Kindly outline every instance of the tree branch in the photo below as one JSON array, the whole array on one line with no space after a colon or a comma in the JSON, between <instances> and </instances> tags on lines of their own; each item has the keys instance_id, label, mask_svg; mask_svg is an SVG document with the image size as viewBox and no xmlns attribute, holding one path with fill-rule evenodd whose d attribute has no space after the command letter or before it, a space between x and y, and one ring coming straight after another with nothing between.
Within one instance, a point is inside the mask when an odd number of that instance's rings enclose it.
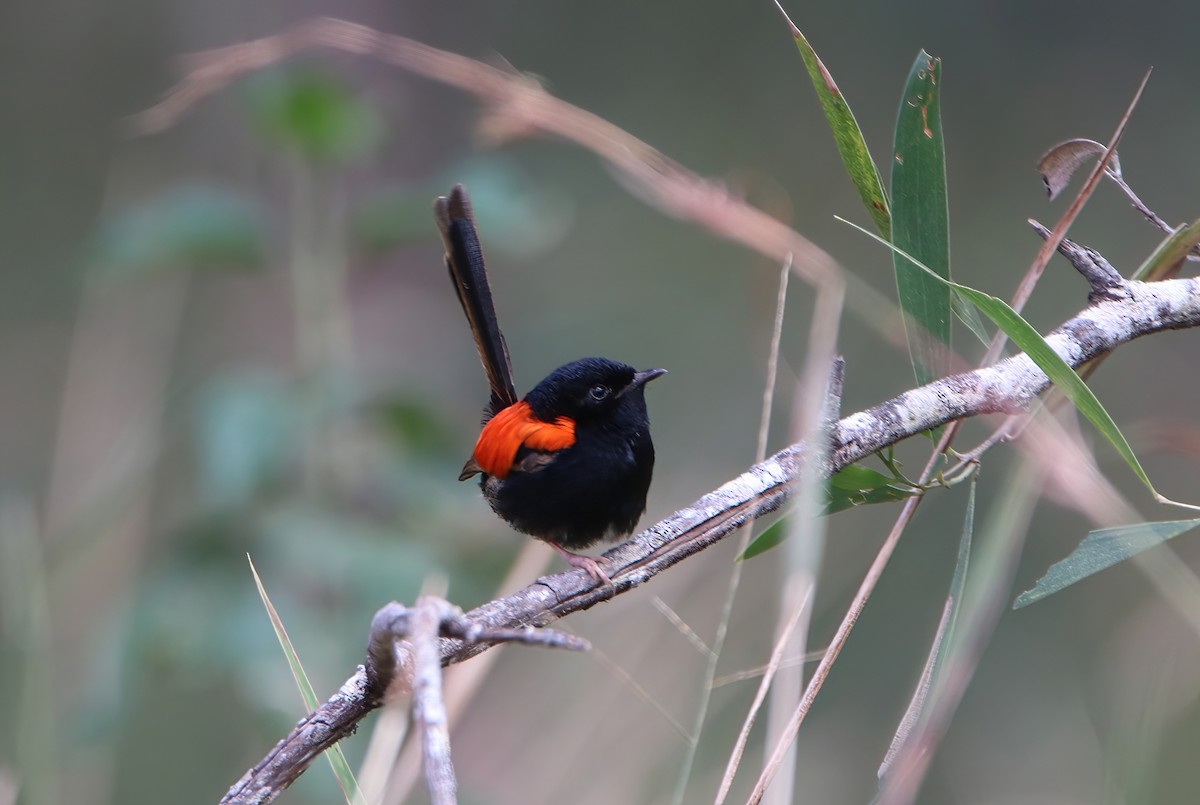
<instances>
[{"instance_id":1,"label":"tree branch","mask_svg":"<svg viewBox=\"0 0 1200 805\"><path fill-rule=\"evenodd\" d=\"M446 665L437 639L450 637L463 646L512 642L573 650L589 650L591 644L579 637L549 629L536 630L529 626L491 628L468 619L459 608L436 596L422 596L412 609L392 601L373 616L368 643L368 659L331 699L307 717L256 766L248 771L223 797L221 803L259 803L271 801L286 789L322 751L352 733L363 716L379 705L393 684L411 685L417 718L423 729L426 776L434 804L451 805L455 800L455 783L441 682L441 666Z\"/></svg>"},{"instance_id":2,"label":"tree branch","mask_svg":"<svg viewBox=\"0 0 1200 805\"><path fill-rule=\"evenodd\" d=\"M779 509L789 498L803 468L804 443L797 443L781 451L603 555L613 585L598 585L585 571L575 569L541 579L513 595L486 604L464 615L463 622L482 631L542 626L636 588L669 567L710 546L757 517ZM1008 413L1024 409L1051 384L1046 376L1025 354L1019 354L992 366L944 378L839 420L830 430L830 454L821 462L824 477L899 441L951 421L989 413ZM382 662L397 670L396 680L410 680L413 663L413 645L400 641L385 659L373 648L367 661L374 670L361 667L328 702L306 717L228 792L222 803L268 803L298 777L317 755L353 731L359 721L380 704L392 672L375 666ZM1167 330L1200 326L1200 277L1149 283L1121 281L1120 293L1096 301L1046 337L1048 344L1074 368L1138 337ZM443 637L440 647L442 665L459 663L487 649L490 644Z\"/></svg>"}]
</instances>

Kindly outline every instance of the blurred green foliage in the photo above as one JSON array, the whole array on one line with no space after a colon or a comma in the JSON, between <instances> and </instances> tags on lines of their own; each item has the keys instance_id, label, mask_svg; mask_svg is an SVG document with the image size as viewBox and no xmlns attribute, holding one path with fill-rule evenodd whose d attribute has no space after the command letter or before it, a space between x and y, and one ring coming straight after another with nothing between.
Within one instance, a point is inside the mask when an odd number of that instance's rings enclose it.
<instances>
[{"instance_id":1,"label":"blurred green foliage","mask_svg":"<svg viewBox=\"0 0 1200 805\"><path fill-rule=\"evenodd\" d=\"M269 143L295 150L308 159L323 162L343 163L367 157L379 147L384 135L384 125L374 106L357 97L348 84L321 67L271 69L255 76L246 85L246 102L250 118L260 135Z\"/></svg>"},{"instance_id":2,"label":"blurred green foliage","mask_svg":"<svg viewBox=\"0 0 1200 805\"><path fill-rule=\"evenodd\" d=\"M266 245L263 210L256 200L232 189L200 183L188 183L171 188L137 206L117 211L102 220L93 247L93 262L104 277L113 280L131 280L162 270L184 270L198 267L259 268L264 264Z\"/></svg>"}]
</instances>

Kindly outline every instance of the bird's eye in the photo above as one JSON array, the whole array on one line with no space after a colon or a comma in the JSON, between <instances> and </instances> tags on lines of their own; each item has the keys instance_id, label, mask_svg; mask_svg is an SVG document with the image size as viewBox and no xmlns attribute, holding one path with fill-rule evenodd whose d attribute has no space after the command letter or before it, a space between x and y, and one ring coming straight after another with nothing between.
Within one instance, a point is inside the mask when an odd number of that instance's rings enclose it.
<instances>
[{"instance_id":1,"label":"bird's eye","mask_svg":"<svg viewBox=\"0 0 1200 805\"><path fill-rule=\"evenodd\" d=\"M590 390L590 395L593 400L600 401L608 397L611 391L609 387L601 384L596 384Z\"/></svg>"}]
</instances>

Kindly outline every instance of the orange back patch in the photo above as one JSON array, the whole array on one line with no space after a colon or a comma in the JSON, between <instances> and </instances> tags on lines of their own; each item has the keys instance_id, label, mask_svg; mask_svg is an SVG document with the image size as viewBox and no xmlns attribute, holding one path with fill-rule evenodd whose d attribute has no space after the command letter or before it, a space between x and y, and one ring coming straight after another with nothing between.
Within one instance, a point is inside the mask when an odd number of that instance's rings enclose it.
<instances>
[{"instance_id":1,"label":"orange back patch","mask_svg":"<svg viewBox=\"0 0 1200 805\"><path fill-rule=\"evenodd\" d=\"M473 457L480 468L489 475L499 478L505 478L515 462L518 451L523 447L537 451L553 452L569 447L575 442L574 421L565 417L558 417L554 422L545 422L535 417L529 405L523 401L501 410L484 426L474 450Z\"/></svg>"}]
</instances>

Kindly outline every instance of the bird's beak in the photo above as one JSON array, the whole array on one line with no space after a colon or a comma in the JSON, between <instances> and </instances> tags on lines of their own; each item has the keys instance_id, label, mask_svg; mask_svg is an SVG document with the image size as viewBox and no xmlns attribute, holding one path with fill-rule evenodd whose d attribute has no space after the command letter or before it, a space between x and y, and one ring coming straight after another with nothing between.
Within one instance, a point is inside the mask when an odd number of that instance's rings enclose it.
<instances>
[{"instance_id":1,"label":"bird's beak","mask_svg":"<svg viewBox=\"0 0 1200 805\"><path fill-rule=\"evenodd\" d=\"M628 388L638 388L650 381L663 375L667 374L667 370L660 368L655 368L635 373L633 380Z\"/></svg>"}]
</instances>

